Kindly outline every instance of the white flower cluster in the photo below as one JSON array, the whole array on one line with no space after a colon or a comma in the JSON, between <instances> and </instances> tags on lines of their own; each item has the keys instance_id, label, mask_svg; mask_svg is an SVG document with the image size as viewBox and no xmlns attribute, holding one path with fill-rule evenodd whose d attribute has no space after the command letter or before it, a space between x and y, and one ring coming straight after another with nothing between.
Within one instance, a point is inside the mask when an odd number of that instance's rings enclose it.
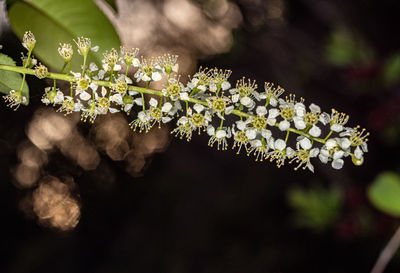
<instances>
[{"instance_id":1,"label":"white flower cluster","mask_svg":"<svg viewBox=\"0 0 400 273\"><path fill-rule=\"evenodd\" d=\"M138 57L138 49L128 50L122 46L120 53L113 49L104 53L101 68L92 62L87 68L83 64L81 73L69 72L73 77L69 97L54 86L46 88L41 101L46 104L60 105L58 111L67 113L80 112L83 121L94 122L97 116L122 111L128 115L138 113L130 125L133 130L140 132L148 132L154 125L176 121L176 127L171 133L189 141L195 132L205 131L209 136L208 144L222 150L227 150L229 138L233 140L233 149L237 148L237 152L245 150L247 154L255 156L255 161L275 161L279 168L287 162L296 164L295 170L300 168L314 170L311 160L316 157L324 164L330 163L334 169L341 169L344 164L344 158L350 156L354 164L361 165L367 150L368 133L358 127L346 127L349 117L335 110L330 113L323 112L319 106L313 103L307 106L302 98L298 99L293 95L282 97L285 89L267 82L264 86L264 90L258 90L257 82L241 78L234 87L229 83L230 70L200 68L189 80L185 86L181 81L178 72L177 56L169 55L148 59ZM86 38L79 38L76 42L79 54L84 56L91 50L97 50L97 46L92 49L90 40ZM9 102L11 107L19 106L23 99L20 92L12 91L5 99ZM68 63L73 53L71 45L63 44L59 50L60 56ZM131 67L136 70L132 73L136 82L146 82L146 88L132 86L133 80L127 76ZM150 83L166 79L161 91L149 89ZM151 94L159 97L159 99L152 97L146 102L144 94ZM45 78L46 71L35 71ZM125 66L125 73L120 72Z\"/></svg>"}]
</instances>

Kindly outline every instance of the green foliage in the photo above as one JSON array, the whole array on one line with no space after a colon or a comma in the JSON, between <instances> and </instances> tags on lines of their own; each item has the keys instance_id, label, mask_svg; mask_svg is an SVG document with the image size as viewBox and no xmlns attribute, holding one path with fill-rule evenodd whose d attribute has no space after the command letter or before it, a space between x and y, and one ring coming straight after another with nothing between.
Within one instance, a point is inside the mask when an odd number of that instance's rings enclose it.
<instances>
[{"instance_id":1,"label":"green foliage","mask_svg":"<svg viewBox=\"0 0 400 273\"><path fill-rule=\"evenodd\" d=\"M352 65L358 63L367 63L371 58L373 54L372 50L365 44L365 42L346 31L340 29L333 32L331 37L326 47L326 58L329 63L338 66L345 66Z\"/></svg>"},{"instance_id":2,"label":"green foliage","mask_svg":"<svg viewBox=\"0 0 400 273\"><path fill-rule=\"evenodd\" d=\"M8 94L10 90L19 90L21 86L22 80L22 78L20 74L13 72L4 70L0 70L0 92L6 94ZM14 66L17 64L10 57L4 54L0 53L0 64ZM26 106L29 102L29 89L27 84L25 81L22 91L23 96L25 96L27 100L25 104Z\"/></svg>"},{"instance_id":3,"label":"green foliage","mask_svg":"<svg viewBox=\"0 0 400 273\"><path fill-rule=\"evenodd\" d=\"M120 40L113 26L92 0L70 0L66 1L62 0L27 0L23 1L18 1L10 5L9 14L10 22L14 31L21 40L25 31L29 30L33 32L38 42L33 52L41 61L52 68L59 69L63 66L64 62L55 49L62 43L73 43L73 39L80 36L90 36L92 40L92 46L97 45L104 49L117 48L120 46ZM99 52L90 52L88 62L95 62L99 64L103 55ZM72 62L72 69L76 71L80 71L81 58L74 58Z\"/></svg>"},{"instance_id":4,"label":"green foliage","mask_svg":"<svg viewBox=\"0 0 400 273\"><path fill-rule=\"evenodd\" d=\"M380 210L393 216L400 217L400 177L397 173L391 172L384 172L379 175L373 182L368 191L368 196L373 205Z\"/></svg>"},{"instance_id":5,"label":"green foliage","mask_svg":"<svg viewBox=\"0 0 400 273\"><path fill-rule=\"evenodd\" d=\"M390 84L388 85L394 84L398 82L400 78L400 53L397 53L388 58L384 65L384 77L385 83Z\"/></svg>"},{"instance_id":6,"label":"green foliage","mask_svg":"<svg viewBox=\"0 0 400 273\"><path fill-rule=\"evenodd\" d=\"M325 230L331 226L335 222L338 217L340 209L342 205L342 192L337 188L325 189L318 187L307 190L298 188L292 188L288 193L288 200L291 207L295 210L295 214L294 218L297 225L301 227L309 228L315 231L320 232Z\"/></svg>"}]
</instances>

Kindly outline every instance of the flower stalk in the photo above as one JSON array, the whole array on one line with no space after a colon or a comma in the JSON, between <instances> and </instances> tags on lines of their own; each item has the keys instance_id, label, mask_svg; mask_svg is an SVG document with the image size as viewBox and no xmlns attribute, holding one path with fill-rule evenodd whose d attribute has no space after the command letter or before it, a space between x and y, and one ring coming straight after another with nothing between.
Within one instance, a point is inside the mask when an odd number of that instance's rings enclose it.
<instances>
[{"instance_id":1,"label":"flower stalk","mask_svg":"<svg viewBox=\"0 0 400 273\"><path fill-rule=\"evenodd\" d=\"M254 154L257 162L267 159L276 161L278 167L284 166L285 161L298 163L297 168L315 170L310 159L318 156L322 164L330 162L333 168L340 169L344 163L343 158L350 156L354 165L361 165L364 159L363 155L367 152L367 134L364 129L345 127L349 117L333 109L331 114L324 112L315 104L311 104L308 111L304 103L304 99L297 100L295 96L290 94L286 99L280 98L285 89L267 82L264 86L265 92L259 91L255 81L240 79L233 89L228 80L231 74L230 70L200 68L185 86L176 75L178 71L177 56L168 54L160 57L147 60L137 58L138 49L128 50L122 46L120 54L114 49L105 52L100 70L95 63L87 65L86 60L90 50L97 50L97 46L92 48L90 39L81 37L75 42L78 48L78 53L84 57L81 74L70 71L70 65L73 52L71 44L63 44L58 50L65 63L61 73L48 72L46 67L41 64L34 69L27 66L29 59L21 66L0 65L0 69L43 78L65 81L71 83L71 91L68 97L55 86L46 89L42 99L44 104L62 105L58 110L66 113L81 112L82 120L94 122L97 116L122 111L129 115L134 105L139 106L140 111L130 125L133 130L148 132L156 124L167 123L177 118L176 127L171 133L190 140L194 131L206 131L210 137L209 146L217 145L217 149L227 150L229 138L233 137L234 141L233 148L244 149L248 155ZM134 77L137 83L144 80L146 87L135 86L127 73L131 66L136 70ZM5 97L11 107L17 106L19 98L14 91ZM166 86L161 90L150 89L150 83L162 80L166 78ZM289 146L289 136L297 135L294 149ZM144 94L158 96L159 100L151 98L147 108ZM230 115L240 117L234 124L229 124ZM321 125L328 127L326 135L322 137ZM284 134L281 138L272 133L279 130ZM125 73L120 72L122 65L126 66ZM315 143L320 143L321 147L315 147ZM68 66L67 74L62 72ZM121 111L113 107L120 106Z\"/></svg>"}]
</instances>

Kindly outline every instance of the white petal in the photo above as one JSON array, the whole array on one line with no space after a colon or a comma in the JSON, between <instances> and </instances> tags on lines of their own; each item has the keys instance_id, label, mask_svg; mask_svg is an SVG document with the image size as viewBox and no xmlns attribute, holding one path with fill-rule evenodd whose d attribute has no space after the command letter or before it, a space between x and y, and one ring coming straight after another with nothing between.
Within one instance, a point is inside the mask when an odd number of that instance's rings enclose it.
<instances>
[{"instance_id":1,"label":"white petal","mask_svg":"<svg viewBox=\"0 0 400 273\"><path fill-rule=\"evenodd\" d=\"M345 155L344 151L335 151L332 158L334 159L332 160L340 159Z\"/></svg>"},{"instance_id":2,"label":"white petal","mask_svg":"<svg viewBox=\"0 0 400 273\"><path fill-rule=\"evenodd\" d=\"M272 135L272 132L271 131L267 129L263 129L261 132L261 135L266 139L270 139Z\"/></svg>"},{"instance_id":3,"label":"white petal","mask_svg":"<svg viewBox=\"0 0 400 273\"><path fill-rule=\"evenodd\" d=\"M296 103L294 107L295 111L297 116L302 117L304 116L305 112L306 112L305 107L303 103Z\"/></svg>"},{"instance_id":4,"label":"white petal","mask_svg":"<svg viewBox=\"0 0 400 273\"><path fill-rule=\"evenodd\" d=\"M230 88L231 86L231 84L227 81L223 81L225 82L222 82L221 86L222 90L226 90Z\"/></svg>"},{"instance_id":5,"label":"white petal","mask_svg":"<svg viewBox=\"0 0 400 273\"><path fill-rule=\"evenodd\" d=\"M92 72L99 70L98 69L97 65L95 63L91 62L89 66L89 70Z\"/></svg>"},{"instance_id":6,"label":"white petal","mask_svg":"<svg viewBox=\"0 0 400 273\"><path fill-rule=\"evenodd\" d=\"M168 102L164 104L161 109L163 111L161 112L166 112L166 113L170 111L172 108L173 107L171 103Z\"/></svg>"},{"instance_id":7,"label":"white petal","mask_svg":"<svg viewBox=\"0 0 400 273\"><path fill-rule=\"evenodd\" d=\"M126 112L130 111L133 106L133 104L126 104L124 107L124 111Z\"/></svg>"},{"instance_id":8,"label":"white petal","mask_svg":"<svg viewBox=\"0 0 400 273\"><path fill-rule=\"evenodd\" d=\"M120 71L121 69L121 65L117 64L115 64L113 68L114 71Z\"/></svg>"},{"instance_id":9,"label":"white petal","mask_svg":"<svg viewBox=\"0 0 400 273\"><path fill-rule=\"evenodd\" d=\"M102 97L105 97L107 93L107 91L105 87L103 86L102 85L101 92Z\"/></svg>"},{"instance_id":10,"label":"white petal","mask_svg":"<svg viewBox=\"0 0 400 273\"><path fill-rule=\"evenodd\" d=\"M307 138L306 137L302 139L299 142L299 143L302 148L302 149L309 150L312 146L311 141Z\"/></svg>"},{"instance_id":11,"label":"white petal","mask_svg":"<svg viewBox=\"0 0 400 273\"><path fill-rule=\"evenodd\" d=\"M309 107L312 112L316 112L317 113L321 112L321 110L319 106L313 103L309 106Z\"/></svg>"},{"instance_id":12,"label":"white petal","mask_svg":"<svg viewBox=\"0 0 400 273\"><path fill-rule=\"evenodd\" d=\"M267 120L267 124L271 126L275 126L276 122L276 118L268 118Z\"/></svg>"},{"instance_id":13,"label":"white petal","mask_svg":"<svg viewBox=\"0 0 400 273\"><path fill-rule=\"evenodd\" d=\"M172 66L172 71L176 73L178 73L179 69L179 64L177 63Z\"/></svg>"},{"instance_id":14,"label":"white petal","mask_svg":"<svg viewBox=\"0 0 400 273\"><path fill-rule=\"evenodd\" d=\"M103 79L106 72L104 70L100 70L98 74L99 79Z\"/></svg>"},{"instance_id":15,"label":"white petal","mask_svg":"<svg viewBox=\"0 0 400 273\"><path fill-rule=\"evenodd\" d=\"M262 145L262 144L261 140L257 139L255 140L254 140L250 142L252 146L258 148L256 147L261 147Z\"/></svg>"},{"instance_id":16,"label":"white petal","mask_svg":"<svg viewBox=\"0 0 400 273\"><path fill-rule=\"evenodd\" d=\"M290 147L287 147L286 152L287 157L291 158L292 157L295 155L295 151Z\"/></svg>"},{"instance_id":17,"label":"white petal","mask_svg":"<svg viewBox=\"0 0 400 273\"><path fill-rule=\"evenodd\" d=\"M316 157L318 155L319 151L319 149L318 148L314 148L312 149L311 149L310 153L310 157Z\"/></svg>"},{"instance_id":18,"label":"white petal","mask_svg":"<svg viewBox=\"0 0 400 273\"><path fill-rule=\"evenodd\" d=\"M234 109L234 106L232 105L228 107L227 107L225 111L225 115L226 113L227 115L231 114Z\"/></svg>"},{"instance_id":19,"label":"white petal","mask_svg":"<svg viewBox=\"0 0 400 273\"><path fill-rule=\"evenodd\" d=\"M324 112L324 113L321 114L319 120L323 125L325 125L329 123L330 122L330 118L329 114L328 114Z\"/></svg>"},{"instance_id":20,"label":"white petal","mask_svg":"<svg viewBox=\"0 0 400 273\"><path fill-rule=\"evenodd\" d=\"M232 95L232 102L236 103L237 102L239 101L240 95L239 94L236 94Z\"/></svg>"},{"instance_id":21,"label":"white petal","mask_svg":"<svg viewBox=\"0 0 400 273\"><path fill-rule=\"evenodd\" d=\"M139 67L140 65L140 60L138 58L134 58L132 64L134 67Z\"/></svg>"},{"instance_id":22,"label":"white petal","mask_svg":"<svg viewBox=\"0 0 400 273\"><path fill-rule=\"evenodd\" d=\"M340 169L342 168L344 164L344 160L342 159L335 159L337 160L333 160L332 163L332 167L335 169Z\"/></svg>"},{"instance_id":23,"label":"white petal","mask_svg":"<svg viewBox=\"0 0 400 273\"><path fill-rule=\"evenodd\" d=\"M238 129L242 131L245 130L246 126L246 123L240 120L238 121L236 121L236 126L237 124Z\"/></svg>"},{"instance_id":24,"label":"white petal","mask_svg":"<svg viewBox=\"0 0 400 273\"><path fill-rule=\"evenodd\" d=\"M108 110L109 108L110 113L115 113L120 111L114 108L109 107Z\"/></svg>"},{"instance_id":25,"label":"white petal","mask_svg":"<svg viewBox=\"0 0 400 273\"><path fill-rule=\"evenodd\" d=\"M222 138L226 137L227 134L225 130L218 130L216 133L216 138Z\"/></svg>"},{"instance_id":26,"label":"white petal","mask_svg":"<svg viewBox=\"0 0 400 273\"><path fill-rule=\"evenodd\" d=\"M215 128L212 126L208 126L207 129L207 134L211 136L213 136L215 132Z\"/></svg>"},{"instance_id":27,"label":"white petal","mask_svg":"<svg viewBox=\"0 0 400 273\"><path fill-rule=\"evenodd\" d=\"M72 75L76 78L80 78L81 77L81 73L72 72L72 71L69 73L74 74Z\"/></svg>"},{"instance_id":28,"label":"white petal","mask_svg":"<svg viewBox=\"0 0 400 273\"><path fill-rule=\"evenodd\" d=\"M318 126L314 125L313 125L311 129L309 130L309 134L314 137L319 137L321 134L321 130Z\"/></svg>"},{"instance_id":29,"label":"white petal","mask_svg":"<svg viewBox=\"0 0 400 273\"><path fill-rule=\"evenodd\" d=\"M109 65L107 63L103 63L102 66L102 68L106 71L110 70L109 69Z\"/></svg>"},{"instance_id":30,"label":"white petal","mask_svg":"<svg viewBox=\"0 0 400 273\"><path fill-rule=\"evenodd\" d=\"M279 102L275 99L277 98L271 97L269 103L270 104L275 107L277 106L277 102Z\"/></svg>"},{"instance_id":31,"label":"white petal","mask_svg":"<svg viewBox=\"0 0 400 273\"><path fill-rule=\"evenodd\" d=\"M320 153L318 157L319 157L320 161L325 164L328 163L328 157L321 153Z\"/></svg>"},{"instance_id":32,"label":"white petal","mask_svg":"<svg viewBox=\"0 0 400 273\"><path fill-rule=\"evenodd\" d=\"M199 104L195 104L193 107L196 112L199 113L203 111L205 107L203 105Z\"/></svg>"},{"instance_id":33,"label":"white petal","mask_svg":"<svg viewBox=\"0 0 400 273\"><path fill-rule=\"evenodd\" d=\"M152 80L151 79L147 74L143 74L141 77L142 80L147 82L148 81Z\"/></svg>"},{"instance_id":34,"label":"white petal","mask_svg":"<svg viewBox=\"0 0 400 273\"><path fill-rule=\"evenodd\" d=\"M343 131L343 126L338 124L334 124L331 126L331 130L335 132L339 132Z\"/></svg>"},{"instance_id":35,"label":"white petal","mask_svg":"<svg viewBox=\"0 0 400 273\"><path fill-rule=\"evenodd\" d=\"M256 112L258 116L264 116L267 112L267 110L265 106L259 106L256 108Z\"/></svg>"},{"instance_id":36,"label":"white petal","mask_svg":"<svg viewBox=\"0 0 400 273\"><path fill-rule=\"evenodd\" d=\"M143 100L141 98L137 98L133 101L139 106L142 106L143 104Z\"/></svg>"},{"instance_id":37,"label":"white petal","mask_svg":"<svg viewBox=\"0 0 400 273\"><path fill-rule=\"evenodd\" d=\"M215 83L211 83L209 86L210 91L212 92L216 92L217 90L217 85Z\"/></svg>"},{"instance_id":38,"label":"white petal","mask_svg":"<svg viewBox=\"0 0 400 273\"><path fill-rule=\"evenodd\" d=\"M269 116L267 117L271 118L275 118L279 116L280 114L279 110L275 108L271 108L273 109L269 109Z\"/></svg>"},{"instance_id":39,"label":"white petal","mask_svg":"<svg viewBox=\"0 0 400 273\"><path fill-rule=\"evenodd\" d=\"M274 144L275 148L281 151L285 149L286 147L286 143L285 141L281 139L276 139L278 140L275 140Z\"/></svg>"},{"instance_id":40,"label":"white petal","mask_svg":"<svg viewBox=\"0 0 400 273\"><path fill-rule=\"evenodd\" d=\"M340 146L342 149L346 149L350 147L351 143L351 141L349 139L345 138L340 138L338 142Z\"/></svg>"},{"instance_id":41,"label":"white petal","mask_svg":"<svg viewBox=\"0 0 400 273\"><path fill-rule=\"evenodd\" d=\"M93 82L91 83L89 84L91 85L89 85L91 89L95 92L97 91L98 87L98 85Z\"/></svg>"},{"instance_id":42,"label":"white petal","mask_svg":"<svg viewBox=\"0 0 400 273\"><path fill-rule=\"evenodd\" d=\"M91 97L91 96L88 92L84 91L82 91L82 93L80 95L80 99L81 99L85 101L89 100Z\"/></svg>"},{"instance_id":43,"label":"white petal","mask_svg":"<svg viewBox=\"0 0 400 273\"><path fill-rule=\"evenodd\" d=\"M301 130L305 129L306 128L306 124L303 119L302 117L295 116L293 119L296 129Z\"/></svg>"},{"instance_id":44,"label":"white petal","mask_svg":"<svg viewBox=\"0 0 400 273\"><path fill-rule=\"evenodd\" d=\"M200 85L196 87L201 91L204 92L207 90L206 86L202 85Z\"/></svg>"},{"instance_id":45,"label":"white petal","mask_svg":"<svg viewBox=\"0 0 400 273\"><path fill-rule=\"evenodd\" d=\"M279 124L278 128L282 131L287 131L285 130L289 129L290 125L290 122L286 120L282 120Z\"/></svg>"},{"instance_id":46,"label":"white petal","mask_svg":"<svg viewBox=\"0 0 400 273\"><path fill-rule=\"evenodd\" d=\"M255 129L250 129L246 131L246 134L247 138L251 140L256 138L257 132L257 130Z\"/></svg>"},{"instance_id":47,"label":"white petal","mask_svg":"<svg viewBox=\"0 0 400 273\"><path fill-rule=\"evenodd\" d=\"M184 92L180 93L180 96L181 100L189 100L189 98L188 93Z\"/></svg>"},{"instance_id":48,"label":"white petal","mask_svg":"<svg viewBox=\"0 0 400 273\"><path fill-rule=\"evenodd\" d=\"M93 47L92 46L91 51L96 52L99 50L99 46L98 45Z\"/></svg>"},{"instance_id":49,"label":"white petal","mask_svg":"<svg viewBox=\"0 0 400 273\"><path fill-rule=\"evenodd\" d=\"M328 150L331 150L333 148L337 145L337 143L335 139L331 139L327 140L327 141L325 145Z\"/></svg>"},{"instance_id":50,"label":"white petal","mask_svg":"<svg viewBox=\"0 0 400 273\"><path fill-rule=\"evenodd\" d=\"M161 119L163 123L167 123L171 121L173 119L170 117L162 117Z\"/></svg>"},{"instance_id":51,"label":"white petal","mask_svg":"<svg viewBox=\"0 0 400 273\"><path fill-rule=\"evenodd\" d=\"M133 83L131 78L127 77L125 77L125 82L128 84L132 84Z\"/></svg>"},{"instance_id":52,"label":"white petal","mask_svg":"<svg viewBox=\"0 0 400 273\"><path fill-rule=\"evenodd\" d=\"M252 99L248 97L244 97L240 99L240 103L245 106L247 107L251 107L253 104L254 103Z\"/></svg>"},{"instance_id":53,"label":"white petal","mask_svg":"<svg viewBox=\"0 0 400 273\"><path fill-rule=\"evenodd\" d=\"M155 98L151 98L149 102L150 105L154 107L157 107L158 103L158 102Z\"/></svg>"},{"instance_id":54,"label":"white petal","mask_svg":"<svg viewBox=\"0 0 400 273\"><path fill-rule=\"evenodd\" d=\"M363 156L363 151L359 148L361 147L357 146L354 152L354 154L357 159L361 159Z\"/></svg>"}]
</instances>

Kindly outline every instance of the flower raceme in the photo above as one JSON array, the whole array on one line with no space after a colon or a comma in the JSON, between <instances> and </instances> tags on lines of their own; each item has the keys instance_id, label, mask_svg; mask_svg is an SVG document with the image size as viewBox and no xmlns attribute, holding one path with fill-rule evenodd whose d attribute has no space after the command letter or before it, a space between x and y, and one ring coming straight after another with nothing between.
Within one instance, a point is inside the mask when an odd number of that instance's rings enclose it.
<instances>
[{"instance_id":1,"label":"flower raceme","mask_svg":"<svg viewBox=\"0 0 400 273\"><path fill-rule=\"evenodd\" d=\"M329 164L335 169L342 169L345 157L350 157L354 165L361 165L367 152L368 133L359 127L346 127L349 116L332 109L331 113L323 112L319 106L313 103L307 106L303 98L298 99L292 94L283 97L285 89L268 82L264 84L264 88L260 90L254 80L242 78L233 87L229 81L231 70L201 68L184 85L178 74L177 56L167 54L160 57L148 59L137 57L139 50L122 47L119 53L114 49L105 52L101 68L93 63L86 66L86 58L90 50L97 50L97 46L92 48L90 39L81 37L75 41L78 53L83 56L82 72L69 71L58 73L49 73L44 65L27 66L32 63L37 64L30 56L36 41L32 33L27 31L24 43L29 52L28 57L24 59L23 67L10 67L0 64L0 69L54 79L54 86L45 88L42 100L46 105L51 104L66 115L76 112L80 113L83 121L94 122L97 116L109 113L125 112L128 117L134 116L129 126L135 131L146 133L155 126L159 127L164 123L176 122L176 126L171 133L181 138L190 141L194 133L206 132L209 137L208 145L219 150L227 150L230 141L233 142L232 148L237 149L237 153L244 152L249 156L254 156L256 161L273 160L279 168L286 163L295 163L295 170L300 168L315 171L312 162L318 158L322 163ZM15 109L27 99L22 96L22 87L19 91L13 90L4 98L10 107ZM59 55L65 62L63 69L70 66L73 50L71 44L60 44ZM68 95L56 88L56 79L70 82L71 87ZM162 90L149 89L149 84L158 81L164 81ZM134 82L145 81L146 87L133 86ZM128 75L129 68L133 75L133 80ZM145 95L153 95L147 102ZM124 66L125 72L121 72Z\"/></svg>"}]
</instances>

